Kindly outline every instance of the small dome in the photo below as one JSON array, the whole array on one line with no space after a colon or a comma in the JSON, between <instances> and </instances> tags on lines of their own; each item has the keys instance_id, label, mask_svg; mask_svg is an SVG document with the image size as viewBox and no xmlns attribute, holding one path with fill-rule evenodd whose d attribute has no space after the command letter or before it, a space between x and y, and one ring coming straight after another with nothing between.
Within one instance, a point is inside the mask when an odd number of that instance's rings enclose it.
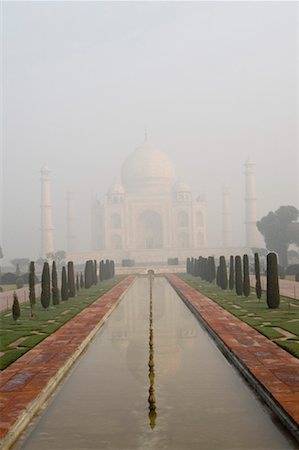
<instances>
[{"instance_id":1,"label":"small dome","mask_svg":"<svg viewBox=\"0 0 299 450\"><path fill-rule=\"evenodd\" d=\"M175 185L175 191L178 192L190 192L190 189L188 185L184 182L181 181L179 182Z\"/></svg>"},{"instance_id":2,"label":"small dome","mask_svg":"<svg viewBox=\"0 0 299 450\"><path fill-rule=\"evenodd\" d=\"M132 153L124 162L122 168L122 181L125 187L131 190L135 190L156 186L171 186L175 176L175 170L173 165L167 155L158 149L145 139L145 142Z\"/></svg>"},{"instance_id":3,"label":"small dome","mask_svg":"<svg viewBox=\"0 0 299 450\"><path fill-rule=\"evenodd\" d=\"M125 192L124 188L123 187L120 183L116 183L114 184L110 187L109 192L110 195L115 194L124 194Z\"/></svg>"}]
</instances>

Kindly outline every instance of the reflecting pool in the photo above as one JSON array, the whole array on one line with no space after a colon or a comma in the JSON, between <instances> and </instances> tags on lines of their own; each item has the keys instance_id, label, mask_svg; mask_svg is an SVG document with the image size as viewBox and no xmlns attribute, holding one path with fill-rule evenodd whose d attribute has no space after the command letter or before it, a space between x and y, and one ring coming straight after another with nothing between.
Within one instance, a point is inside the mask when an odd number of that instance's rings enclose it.
<instances>
[{"instance_id":1,"label":"reflecting pool","mask_svg":"<svg viewBox=\"0 0 299 450\"><path fill-rule=\"evenodd\" d=\"M150 327L149 279L139 277L55 394L14 448L30 450L149 449L193 450L290 449L299 448L286 431L282 428L266 406L262 404L235 369L230 365L209 336L165 279L159 276L154 279L152 297L152 319L154 379L149 380L149 349ZM156 415L153 422L149 416L149 388L152 381L154 385Z\"/></svg>"}]
</instances>

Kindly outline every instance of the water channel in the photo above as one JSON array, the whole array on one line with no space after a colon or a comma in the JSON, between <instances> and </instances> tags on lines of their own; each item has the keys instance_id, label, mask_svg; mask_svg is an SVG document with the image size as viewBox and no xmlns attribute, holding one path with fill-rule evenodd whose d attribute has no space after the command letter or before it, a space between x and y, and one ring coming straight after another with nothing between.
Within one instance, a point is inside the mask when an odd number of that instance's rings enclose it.
<instances>
[{"instance_id":1,"label":"water channel","mask_svg":"<svg viewBox=\"0 0 299 450\"><path fill-rule=\"evenodd\" d=\"M230 365L209 336L163 277L154 278L152 298L154 378L149 379L149 279L140 277L135 282L58 390L13 449L40 450L63 450L136 449L207 450L278 449L283 450L299 448L292 438L281 426L265 405L261 403L237 371ZM155 407L155 417L149 417L149 386L154 383Z\"/></svg>"}]
</instances>

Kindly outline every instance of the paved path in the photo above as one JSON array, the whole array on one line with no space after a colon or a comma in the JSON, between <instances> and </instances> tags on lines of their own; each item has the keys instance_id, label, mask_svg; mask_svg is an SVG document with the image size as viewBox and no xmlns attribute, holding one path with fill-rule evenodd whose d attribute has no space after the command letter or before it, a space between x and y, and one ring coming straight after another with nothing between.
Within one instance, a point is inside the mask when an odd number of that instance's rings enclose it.
<instances>
[{"instance_id":1,"label":"paved path","mask_svg":"<svg viewBox=\"0 0 299 450\"><path fill-rule=\"evenodd\" d=\"M282 414L286 413L286 420L288 420L293 433L299 441L299 359L295 358L245 323L241 321L174 275L167 275L168 279L176 290L180 292L203 320L209 330L211 329L225 346L227 356L230 352L234 357L229 359L236 361L248 374L254 380L256 388L265 393L264 399L269 397L269 402L273 401L273 408L277 405Z\"/></svg>"},{"instance_id":2,"label":"paved path","mask_svg":"<svg viewBox=\"0 0 299 450\"><path fill-rule=\"evenodd\" d=\"M26 286L22 288L1 292L0 293L0 311L2 311L7 310L11 308L13 304L13 295L15 291L18 297L19 303L22 303L29 302L29 288L30 287ZM41 284L37 284L35 285L36 297L39 297L41 292Z\"/></svg>"},{"instance_id":3,"label":"paved path","mask_svg":"<svg viewBox=\"0 0 299 450\"><path fill-rule=\"evenodd\" d=\"M299 282L293 281L291 280L279 279L280 294L289 297L299 300ZM261 276L261 281L262 289L266 291L267 279L266 281L266 276ZM254 275L250 275L250 282L252 287L255 287L255 277Z\"/></svg>"},{"instance_id":4,"label":"paved path","mask_svg":"<svg viewBox=\"0 0 299 450\"><path fill-rule=\"evenodd\" d=\"M26 426L30 420L47 398L53 391L59 382L84 349L134 280L134 276L129 276L122 281L77 315L58 330L20 358L1 373L0 382L0 436L1 440L0 448L6 449Z\"/></svg>"}]
</instances>

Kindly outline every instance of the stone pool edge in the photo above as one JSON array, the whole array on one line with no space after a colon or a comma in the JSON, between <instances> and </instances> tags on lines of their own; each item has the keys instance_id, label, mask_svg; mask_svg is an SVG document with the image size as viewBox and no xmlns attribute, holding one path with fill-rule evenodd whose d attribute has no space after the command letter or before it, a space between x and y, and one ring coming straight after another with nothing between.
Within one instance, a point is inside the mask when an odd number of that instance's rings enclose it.
<instances>
[{"instance_id":1,"label":"stone pool edge","mask_svg":"<svg viewBox=\"0 0 299 450\"><path fill-rule=\"evenodd\" d=\"M276 415L292 435L299 443L299 423L292 418L287 412L281 403L273 397L272 393L266 388L258 377L252 373L244 360L235 354L233 350L221 337L203 317L193 304L188 300L186 293L184 294L175 281L179 281L182 286L185 284L189 291L200 294L204 298L211 302L213 301L198 292L198 291L174 275L164 274L167 280L182 300L208 332L224 355L239 371L253 389L254 389L267 405ZM241 322L240 320L226 311L226 314L230 315L235 320ZM288 356L290 356L285 350L280 349ZM220 306L215 304L217 307L222 309ZM264 339L268 339L266 337L262 336Z\"/></svg>"},{"instance_id":2,"label":"stone pool edge","mask_svg":"<svg viewBox=\"0 0 299 450\"><path fill-rule=\"evenodd\" d=\"M21 412L19 416L0 441L0 450L9 450L15 443L20 436L26 429L30 422L50 397L68 373L74 364L86 349L100 329L134 283L137 277L129 275L123 280L86 308L51 335L31 350L24 355L24 357L39 346L46 346L46 341L50 338L55 338L55 333L61 333L65 327L69 327L80 315L84 314L104 298L107 299L113 292L117 288L124 288L110 307L106 313L102 316L97 324L83 340L65 362L53 375L32 401L28 401L25 409ZM22 357L12 364L7 368L13 369L13 365L17 363L20 364ZM1 413L0 415L0 424L1 422ZM3 374L6 373L4 369Z\"/></svg>"}]
</instances>

